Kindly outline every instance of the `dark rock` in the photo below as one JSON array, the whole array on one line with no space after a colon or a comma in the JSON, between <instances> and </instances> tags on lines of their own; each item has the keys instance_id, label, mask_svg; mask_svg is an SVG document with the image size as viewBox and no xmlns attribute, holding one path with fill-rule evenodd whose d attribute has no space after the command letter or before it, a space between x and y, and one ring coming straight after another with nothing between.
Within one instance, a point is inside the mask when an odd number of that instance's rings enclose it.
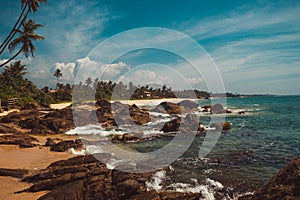
<instances>
[{"instance_id":1,"label":"dark rock","mask_svg":"<svg viewBox=\"0 0 300 200\"><path fill-rule=\"evenodd\" d=\"M24 119L37 117L39 114L37 110L22 110L24 111L14 112L13 112L9 114L8 115L1 118L1 122L4 123L8 123L17 122L21 120L25 120Z\"/></svg>"},{"instance_id":2,"label":"dark rock","mask_svg":"<svg viewBox=\"0 0 300 200\"><path fill-rule=\"evenodd\" d=\"M47 138L47 142L46 140L45 146L51 147L52 146L56 145L56 142L50 138Z\"/></svg>"},{"instance_id":3,"label":"dark rock","mask_svg":"<svg viewBox=\"0 0 300 200\"><path fill-rule=\"evenodd\" d=\"M173 119L172 121L165 123L163 127L160 131L167 132L177 132L179 129L181 121L181 118L175 118L177 119Z\"/></svg>"},{"instance_id":4,"label":"dark rock","mask_svg":"<svg viewBox=\"0 0 300 200\"><path fill-rule=\"evenodd\" d=\"M24 105L20 110L36 110L40 107L39 106L33 103L28 103Z\"/></svg>"},{"instance_id":5,"label":"dark rock","mask_svg":"<svg viewBox=\"0 0 300 200\"><path fill-rule=\"evenodd\" d=\"M265 185L254 193L254 195L250 196L247 197L249 199L256 200L264 199L265 200L274 200L281 199L296 200L300 199L300 155L299 157L289 163L284 167ZM247 198L245 197L241 197L240 199L245 199Z\"/></svg>"},{"instance_id":6,"label":"dark rock","mask_svg":"<svg viewBox=\"0 0 300 200\"><path fill-rule=\"evenodd\" d=\"M67 141L63 141L56 144L52 146L51 147L50 149L51 151L64 152L71 148L75 148L76 146L74 141L73 140L69 140Z\"/></svg>"},{"instance_id":7,"label":"dark rock","mask_svg":"<svg viewBox=\"0 0 300 200\"><path fill-rule=\"evenodd\" d=\"M3 135L0 135L0 144L5 144L18 145L23 148L26 148L36 146L31 142L39 141L35 138L30 136L26 133L23 133L15 129L3 124L0 124L0 133Z\"/></svg>"},{"instance_id":8,"label":"dark rock","mask_svg":"<svg viewBox=\"0 0 300 200\"><path fill-rule=\"evenodd\" d=\"M245 112L244 111L240 111L240 112L237 113L239 114L245 114Z\"/></svg>"},{"instance_id":9,"label":"dark rock","mask_svg":"<svg viewBox=\"0 0 300 200\"><path fill-rule=\"evenodd\" d=\"M28 174L28 170L22 169L10 169L0 168L0 176L8 176L17 178L21 178L25 176L24 175Z\"/></svg>"},{"instance_id":10,"label":"dark rock","mask_svg":"<svg viewBox=\"0 0 300 200\"><path fill-rule=\"evenodd\" d=\"M78 180L78 181L68 183L58 188L53 190L47 194L39 198L38 200L57 200L61 199L68 200L79 200L84 199L84 183L82 180Z\"/></svg>"},{"instance_id":11,"label":"dark rock","mask_svg":"<svg viewBox=\"0 0 300 200\"><path fill-rule=\"evenodd\" d=\"M155 112L163 113L174 114L181 114L181 106L177 104L169 102L162 102L153 109L150 111Z\"/></svg>"}]
</instances>

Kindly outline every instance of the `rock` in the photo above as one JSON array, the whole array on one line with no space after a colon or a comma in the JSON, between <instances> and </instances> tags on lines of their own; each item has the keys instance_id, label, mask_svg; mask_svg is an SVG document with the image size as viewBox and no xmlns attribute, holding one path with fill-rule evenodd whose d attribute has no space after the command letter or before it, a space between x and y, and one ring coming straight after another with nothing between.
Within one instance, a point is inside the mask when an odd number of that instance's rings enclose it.
<instances>
[{"instance_id":1,"label":"rock","mask_svg":"<svg viewBox=\"0 0 300 200\"><path fill-rule=\"evenodd\" d=\"M56 144L52 146L51 147L50 149L51 151L64 152L71 148L76 148L75 142L73 140L69 140L67 141L63 141Z\"/></svg>"},{"instance_id":2,"label":"rock","mask_svg":"<svg viewBox=\"0 0 300 200\"><path fill-rule=\"evenodd\" d=\"M173 114L181 114L181 106L177 104L169 102L162 102L153 109L151 110L152 112L167 113L172 115Z\"/></svg>"},{"instance_id":3,"label":"rock","mask_svg":"<svg viewBox=\"0 0 300 200\"><path fill-rule=\"evenodd\" d=\"M78 180L78 181L68 183L56 189L55 189L49 193L39 198L38 200L57 200L62 199L77 200L84 199L84 183L82 180Z\"/></svg>"},{"instance_id":4,"label":"rock","mask_svg":"<svg viewBox=\"0 0 300 200\"><path fill-rule=\"evenodd\" d=\"M211 113L214 114L222 114L226 113L226 111L222 105L223 104L216 103L218 104L214 104L211 108Z\"/></svg>"},{"instance_id":5,"label":"rock","mask_svg":"<svg viewBox=\"0 0 300 200\"><path fill-rule=\"evenodd\" d=\"M39 106L33 103L28 103L24 105L20 110L36 110L40 107Z\"/></svg>"},{"instance_id":6,"label":"rock","mask_svg":"<svg viewBox=\"0 0 300 200\"><path fill-rule=\"evenodd\" d=\"M39 198L39 200L52 200L63 199L82 200L80 199L93 200L120 199L142 200L155 199L159 200L174 199L182 200L183 199L199 199L204 197L201 194L172 192L163 192L159 193L154 190L148 191L145 183L152 178L155 172L143 173L128 173L116 170L107 169L106 165L101 163L91 155L86 156L79 156L68 159L55 162L46 168L42 170L26 176L22 181L32 183L30 187L21 192L35 192L48 190L48 193ZM107 154L97 154L97 158L99 156L108 159L110 159Z\"/></svg>"},{"instance_id":7,"label":"rock","mask_svg":"<svg viewBox=\"0 0 300 200\"><path fill-rule=\"evenodd\" d=\"M225 123L221 122L216 122L210 125L211 128L216 128L216 130L223 131L221 130L226 131L231 129L231 124L228 122L223 122Z\"/></svg>"},{"instance_id":8,"label":"rock","mask_svg":"<svg viewBox=\"0 0 300 200\"><path fill-rule=\"evenodd\" d=\"M45 146L50 147L56 145L56 142L50 138L47 138L47 140L45 144Z\"/></svg>"},{"instance_id":9,"label":"rock","mask_svg":"<svg viewBox=\"0 0 300 200\"><path fill-rule=\"evenodd\" d=\"M261 188L256 191L255 192L252 196L248 196L247 198L249 199L256 200L264 199L265 200L274 200L281 199L296 200L300 199L300 155L299 157L289 163L284 167L265 185ZM242 197L239 199L247 199L243 197Z\"/></svg>"},{"instance_id":10,"label":"rock","mask_svg":"<svg viewBox=\"0 0 300 200\"><path fill-rule=\"evenodd\" d=\"M163 127L160 131L167 132L177 132L179 129L181 121L181 118L176 118L169 122L166 122Z\"/></svg>"},{"instance_id":11,"label":"rock","mask_svg":"<svg viewBox=\"0 0 300 200\"><path fill-rule=\"evenodd\" d=\"M18 132L16 129L4 124L0 124L0 134L5 134Z\"/></svg>"},{"instance_id":12,"label":"rock","mask_svg":"<svg viewBox=\"0 0 300 200\"><path fill-rule=\"evenodd\" d=\"M13 112L9 114L6 116L2 117L1 122L4 123L12 123L17 122L21 120L25 120L24 119L37 117L39 114L37 110L24 110L17 112Z\"/></svg>"},{"instance_id":13,"label":"rock","mask_svg":"<svg viewBox=\"0 0 300 200\"><path fill-rule=\"evenodd\" d=\"M240 114L245 114L245 112L244 111L241 111L237 113L239 114L242 115Z\"/></svg>"},{"instance_id":14,"label":"rock","mask_svg":"<svg viewBox=\"0 0 300 200\"><path fill-rule=\"evenodd\" d=\"M0 168L0 176L8 176L18 178L23 178L24 176L24 175L28 174L28 170L22 169L10 169Z\"/></svg>"},{"instance_id":15,"label":"rock","mask_svg":"<svg viewBox=\"0 0 300 200\"><path fill-rule=\"evenodd\" d=\"M184 100L179 103L178 104L183 107L186 108L191 109L198 108L199 105L200 104L190 100Z\"/></svg>"},{"instance_id":16,"label":"rock","mask_svg":"<svg viewBox=\"0 0 300 200\"><path fill-rule=\"evenodd\" d=\"M3 124L0 124L0 133L3 135L0 135L0 144L4 144L19 145L19 147L26 148L32 147L36 145L31 143L37 141L39 141L35 138L30 136L26 133L20 132L13 128Z\"/></svg>"}]
</instances>

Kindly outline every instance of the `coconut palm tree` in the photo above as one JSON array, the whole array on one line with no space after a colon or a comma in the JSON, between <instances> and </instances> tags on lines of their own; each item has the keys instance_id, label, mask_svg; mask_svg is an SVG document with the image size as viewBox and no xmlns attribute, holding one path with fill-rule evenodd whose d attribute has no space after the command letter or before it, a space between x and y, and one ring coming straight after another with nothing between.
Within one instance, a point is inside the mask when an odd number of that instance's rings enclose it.
<instances>
[{"instance_id":1,"label":"coconut palm tree","mask_svg":"<svg viewBox=\"0 0 300 200\"><path fill-rule=\"evenodd\" d=\"M0 53L1 55L6 48L15 35L16 34L15 30L19 30L27 18L29 12L37 12L39 7L41 3L43 3L47 4L47 1L45 0L21 0L21 8L22 10L20 15L9 34L5 39L0 46Z\"/></svg>"},{"instance_id":2,"label":"coconut palm tree","mask_svg":"<svg viewBox=\"0 0 300 200\"><path fill-rule=\"evenodd\" d=\"M19 51L12 57L8 60L2 64L0 66L1 67L5 65L11 61L16 57L17 57L22 51L27 59L31 53L32 57L34 57L35 46L33 45L32 40L39 40L44 39L44 37L36 34L33 32L36 30L40 27L42 27L44 26L40 24L36 24L33 20L28 20L27 22L23 24L23 31L17 30L15 30L16 32L20 34L20 36L12 41L9 46L10 53L11 52L13 52L16 47L20 44L22 44L22 45Z\"/></svg>"},{"instance_id":3,"label":"coconut palm tree","mask_svg":"<svg viewBox=\"0 0 300 200\"><path fill-rule=\"evenodd\" d=\"M88 87L92 84L92 80L89 76L85 81L86 86Z\"/></svg>"},{"instance_id":4,"label":"coconut palm tree","mask_svg":"<svg viewBox=\"0 0 300 200\"><path fill-rule=\"evenodd\" d=\"M3 71L3 75L6 76L6 75L17 78L17 79L21 79L25 74L27 74L26 70L27 70L26 66L21 64L21 61L20 60L15 62L11 64L9 65L11 66L6 66L5 70Z\"/></svg>"},{"instance_id":5,"label":"coconut palm tree","mask_svg":"<svg viewBox=\"0 0 300 200\"><path fill-rule=\"evenodd\" d=\"M56 69L55 73L54 74L54 75L57 79L56 89L57 91L58 81L61 76L62 78L62 74L60 69Z\"/></svg>"}]
</instances>

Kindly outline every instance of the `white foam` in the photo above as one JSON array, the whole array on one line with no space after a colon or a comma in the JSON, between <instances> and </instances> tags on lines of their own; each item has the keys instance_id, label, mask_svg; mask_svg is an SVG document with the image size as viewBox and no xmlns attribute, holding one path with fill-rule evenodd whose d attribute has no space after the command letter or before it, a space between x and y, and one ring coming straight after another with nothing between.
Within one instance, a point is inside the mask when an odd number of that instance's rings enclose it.
<instances>
[{"instance_id":1,"label":"white foam","mask_svg":"<svg viewBox=\"0 0 300 200\"><path fill-rule=\"evenodd\" d=\"M156 172L152 178L151 180L146 182L146 186L148 191L152 190L156 190L157 192L161 191L162 187L162 182L165 178L166 174L167 173L163 170Z\"/></svg>"},{"instance_id":2,"label":"white foam","mask_svg":"<svg viewBox=\"0 0 300 200\"><path fill-rule=\"evenodd\" d=\"M223 185L221 183L208 178L207 180L206 178L206 185L200 185L196 179L191 179L193 183L194 184L186 183L173 183L166 187L165 191L173 192L190 193L201 193L203 197L202 199L205 200L213 200L215 199L214 195L216 190L222 189L223 187Z\"/></svg>"},{"instance_id":3,"label":"white foam","mask_svg":"<svg viewBox=\"0 0 300 200\"><path fill-rule=\"evenodd\" d=\"M126 133L124 131L113 129L105 129L98 125L89 124L89 125L84 126L80 127L76 127L76 128L66 132L65 134L70 135L95 135L105 137L111 135L122 134Z\"/></svg>"}]
</instances>

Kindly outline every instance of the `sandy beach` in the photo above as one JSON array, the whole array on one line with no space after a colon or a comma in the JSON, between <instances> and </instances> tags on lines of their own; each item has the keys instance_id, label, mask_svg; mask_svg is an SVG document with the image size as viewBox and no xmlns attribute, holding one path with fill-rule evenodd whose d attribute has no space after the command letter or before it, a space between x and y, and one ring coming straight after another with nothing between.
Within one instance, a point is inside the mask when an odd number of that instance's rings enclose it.
<instances>
[{"instance_id":1,"label":"sandy beach","mask_svg":"<svg viewBox=\"0 0 300 200\"><path fill-rule=\"evenodd\" d=\"M16 145L0 145L0 168L17 169L24 169L28 170L32 172L45 168L55 161L57 161L70 158L76 156L72 154L67 152L59 153L61 152L54 152L50 151L49 147L45 147L39 146L32 148L27 148L23 149ZM23 190L30 187L31 183L22 182L17 178L10 177L0 176L0 199L3 200L19 199L26 200L30 200L37 199L41 196L47 193L47 191L38 192L34 193L26 193L14 194L15 192ZM39 141L39 145L45 144L46 139L49 138L55 139L57 138L65 140L76 139L76 136L67 136L60 134L59 135L43 136L35 136Z\"/></svg>"}]
</instances>

